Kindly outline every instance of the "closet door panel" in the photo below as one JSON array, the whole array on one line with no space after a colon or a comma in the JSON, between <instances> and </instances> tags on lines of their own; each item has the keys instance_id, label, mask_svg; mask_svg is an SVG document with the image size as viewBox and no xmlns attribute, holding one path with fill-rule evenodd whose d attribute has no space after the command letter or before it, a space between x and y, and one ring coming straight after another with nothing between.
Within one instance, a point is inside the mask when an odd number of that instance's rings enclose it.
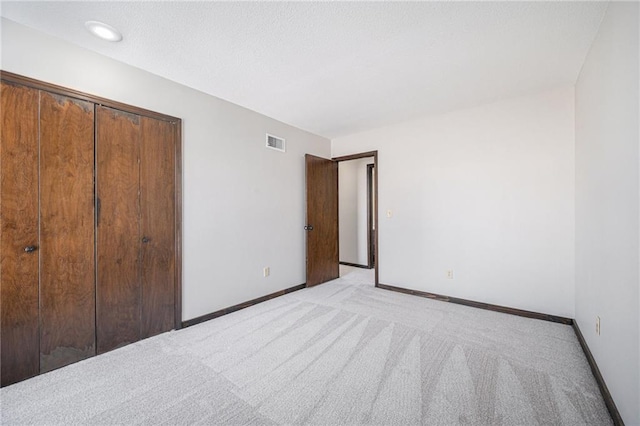
<instances>
[{"instance_id":1,"label":"closet door panel","mask_svg":"<svg viewBox=\"0 0 640 426\"><path fill-rule=\"evenodd\" d=\"M97 352L101 353L140 340L140 319L141 301L140 272L140 213L139 198L140 118L135 115L104 107L97 106L97 137L96 141L97 159L97 195L99 200L97 230Z\"/></svg>"},{"instance_id":2,"label":"closet door panel","mask_svg":"<svg viewBox=\"0 0 640 426\"><path fill-rule=\"evenodd\" d=\"M141 166L140 171L141 193L142 281L142 337L149 337L174 328L175 245L175 124L146 117L141 117L142 136L141 141Z\"/></svg>"},{"instance_id":3,"label":"closet door panel","mask_svg":"<svg viewBox=\"0 0 640 426\"><path fill-rule=\"evenodd\" d=\"M94 164L94 104L45 92L41 92L40 115L40 358L40 372L49 371L80 360L95 355L95 299L94 210L93 176Z\"/></svg>"},{"instance_id":4,"label":"closet door panel","mask_svg":"<svg viewBox=\"0 0 640 426\"><path fill-rule=\"evenodd\" d=\"M5 386L30 377L39 373L38 293L38 106L39 94L37 90L2 82L0 87L1 109L0 168L0 273L2 278L0 285L0 314L1 385Z\"/></svg>"}]
</instances>

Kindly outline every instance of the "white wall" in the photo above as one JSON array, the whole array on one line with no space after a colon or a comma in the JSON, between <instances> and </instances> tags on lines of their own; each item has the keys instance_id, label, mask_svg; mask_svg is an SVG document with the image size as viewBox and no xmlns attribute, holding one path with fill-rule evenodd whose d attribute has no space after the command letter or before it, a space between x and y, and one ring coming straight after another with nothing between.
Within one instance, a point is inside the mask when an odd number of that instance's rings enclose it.
<instances>
[{"instance_id":1,"label":"white wall","mask_svg":"<svg viewBox=\"0 0 640 426\"><path fill-rule=\"evenodd\" d=\"M639 255L640 210L639 161L639 18L639 4L611 2L576 84L576 319L624 421L629 425L640 424L640 378ZM601 336L595 334L595 316L601 317Z\"/></svg>"},{"instance_id":2,"label":"white wall","mask_svg":"<svg viewBox=\"0 0 640 426\"><path fill-rule=\"evenodd\" d=\"M339 208L339 258L341 262L357 263L358 257L357 232L357 182L356 169L352 161L338 163L338 190L339 198L338 202Z\"/></svg>"},{"instance_id":3,"label":"white wall","mask_svg":"<svg viewBox=\"0 0 640 426\"><path fill-rule=\"evenodd\" d=\"M339 162L339 247L340 261L367 266L368 262L367 235L368 230L367 203L367 164L373 163L373 157Z\"/></svg>"},{"instance_id":4,"label":"white wall","mask_svg":"<svg viewBox=\"0 0 640 426\"><path fill-rule=\"evenodd\" d=\"M305 282L304 185L304 153L326 157L330 156L330 141L300 130L243 108L86 50L2 18L2 69L121 102L182 118L183 128L183 319L189 319ZM285 154L264 148L266 132L286 138L287 150ZM263 279L262 272L264 266L271 266L271 276Z\"/></svg>"},{"instance_id":5,"label":"white wall","mask_svg":"<svg viewBox=\"0 0 640 426\"><path fill-rule=\"evenodd\" d=\"M568 317L574 317L574 100L572 88L564 88L537 95L504 101L480 107L422 119L332 140L332 157L378 149L379 218L379 270L381 283L484 302ZM454 268L454 280L448 280L445 273ZM392 211L392 218L386 218L387 209Z\"/></svg>"},{"instance_id":6,"label":"white wall","mask_svg":"<svg viewBox=\"0 0 640 426\"><path fill-rule=\"evenodd\" d=\"M358 264L364 265L368 265L368 248L367 244L368 238L368 208L367 204L368 200L367 175L367 164L373 164L374 159L372 157L357 160L357 183L358 187L357 200L358 205L357 214L357 222Z\"/></svg>"}]
</instances>

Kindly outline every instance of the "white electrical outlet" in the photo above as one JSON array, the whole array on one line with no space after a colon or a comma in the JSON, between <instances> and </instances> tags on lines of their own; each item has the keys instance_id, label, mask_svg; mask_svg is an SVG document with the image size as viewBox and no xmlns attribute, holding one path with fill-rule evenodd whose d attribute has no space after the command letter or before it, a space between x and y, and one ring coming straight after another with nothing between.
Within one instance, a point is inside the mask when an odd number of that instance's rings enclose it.
<instances>
[{"instance_id":1,"label":"white electrical outlet","mask_svg":"<svg viewBox=\"0 0 640 426\"><path fill-rule=\"evenodd\" d=\"M263 269L263 275L264 277L268 277L270 274L270 267L266 267L264 268Z\"/></svg>"},{"instance_id":2,"label":"white electrical outlet","mask_svg":"<svg viewBox=\"0 0 640 426\"><path fill-rule=\"evenodd\" d=\"M601 334L601 330L600 317L598 316L596 316L596 334L599 336Z\"/></svg>"},{"instance_id":3,"label":"white electrical outlet","mask_svg":"<svg viewBox=\"0 0 640 426\"><path fill-rule=\"evenodd\" d=\"M454 273L453 269L450 269L446 271L446 275L447 279L454 279Z\"/></svg>"}]
</instances>

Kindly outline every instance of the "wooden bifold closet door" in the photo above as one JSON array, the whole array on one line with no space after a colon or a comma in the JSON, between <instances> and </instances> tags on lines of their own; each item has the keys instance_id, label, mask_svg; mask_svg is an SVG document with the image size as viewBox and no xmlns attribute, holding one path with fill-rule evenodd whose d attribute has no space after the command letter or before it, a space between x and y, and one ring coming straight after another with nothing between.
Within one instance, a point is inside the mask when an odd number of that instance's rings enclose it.
<instances>
[{"instance_id":1,"label":"wooden bifold closet door","mask_svg":"<svg viewBox=\"0 0 640 426\"><path fill-rule=\"evenodd\" d=\"M0 385L4 386L178 327L181 320L180 271L180 120L175 118L93 97L9 73L3 73L1 82L0 197Z\"/></svg>"},{"instance_id":2,"label":"wooden bifold closet door","mask_svg":"<svg viewBox=\"0 0 640 426\"><path fill-rule=\"evenodd\" d=\"M37 247L38 243L39 204L38 199L38 152L39 90L2 83L0 89L2 120L0 151L1 193L0 202L1 234L0 242L1 316L1 382L3 386L31 377L39 373L39 288Z\"/></svg>"},{"instance_id":3,"label":"wooden bifold closet door","mask_svg":"<svg viewBox=\"0 0 640 426\"><path fill-rule=\"evenodd\" d=\"M94 207L93 203L94 131L93 104L29 88L2 82L2 197L0 207L2 222L1 294L2 298L2 386L95 355Z\"/></svg>"},{"instance_id":4,"label":"wooden bifold closet door","mask_svg":"<svg viewBox=\"0 0 640 426\"><path fill-rule=\"evenodd\" d=\"M93 180L94 162L94 107L91 103L40 91L40 312L40 372L46 372L95 355L95 260L94 249L95 241Z\"/></svg>"},{"instance_id":5,"label":"wooden bifold closet door","mask_svg":"<svg viewBox=\"0 0 640 426\"><path fill-rule=\"evenodd\" d=\"M97 106L97 193L99 206L97 250L98 256L97 289L97 331L98 353L102 353L126 344L172 329L174 321L175 224L175 190L174 169L175 165L174 124L105 107Z\"/></svg>"}]
</instances>

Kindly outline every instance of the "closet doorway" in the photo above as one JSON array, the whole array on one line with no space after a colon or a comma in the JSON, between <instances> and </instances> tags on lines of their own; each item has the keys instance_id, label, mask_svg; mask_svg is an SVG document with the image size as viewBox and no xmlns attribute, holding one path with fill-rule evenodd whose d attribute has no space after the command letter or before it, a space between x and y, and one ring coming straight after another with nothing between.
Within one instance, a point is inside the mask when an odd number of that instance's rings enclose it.
<instances>
[{"instance_id":1,"label":"closet doorway","mask_svg":"<svg viewBox=\"0 0 640 426\"><path fill-rule=\"evenodd\" d=\"M31 377L181 326L181 119L112 101L3 71L0 83L0 122L3 131L0 140L0 217L0 275L0 340L1 352L0 386L6 386Z\"/></svg>"}]
</instances>

